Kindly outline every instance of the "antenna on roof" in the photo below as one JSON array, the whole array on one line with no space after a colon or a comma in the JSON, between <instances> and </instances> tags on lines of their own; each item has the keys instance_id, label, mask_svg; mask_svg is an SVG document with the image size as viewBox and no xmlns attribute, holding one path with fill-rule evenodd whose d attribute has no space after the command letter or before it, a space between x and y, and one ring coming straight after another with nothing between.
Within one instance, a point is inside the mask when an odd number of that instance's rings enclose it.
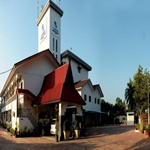
<instances>
[{"instance_id":1,"label":"antenna on roof","mask_svg":"<svg viewBox=\"0 0 150 150\"><path fill-rule=\"evenodd\" d=\"M69 63L71 62L71 55L68 55ZM72 51L72 47L70 47L70 51Z\"/></svg>"},{"instance_id":2,"label":"antenna on roof","mask_svg":"<svg viewBox=\"0 0 150 150\"><path fill-rule=\"evenodd\" d=\"M44 7L44 5L42 5L40 6L39 0L37 0L37 17L38 19L39 15L42 11Z\"/></svg>"},{"instance_id":3,"label":"antenna on roof","mask_svg":"<svg viewBox=\"0 0 150 150\"><path fill-rule=\"evenodd\" d=\"M37 0L37 19L39 16L39 0Z\"/></svg>"},{"instance_id":4,"label":"antenna on roof","mask_svg":"<svg viewBox=\"0 0 150 150\"><path fill-rule=\"evenodd\" d=\"M41 13L42 11L44 7L45 6L41 5Z\"/></svg>"},{"instance_id":5,"label":"antenna on roof","mask_svg":"<svg viewBox=\"0 0 150 150\"><path fill-rule=\"evenodd\" d=\"M60 6L60 0L52 0L56 5Z\"/></svg>"},{"instance_id":6,"label":"antenna on roof","mask_svg":"<svg viewBox=\"0 0 150 150\"><path fill-rule=\"evenodd\" d=\"M62 0L59 0L58 5L60 8L60 1Z\"/></svg>"}]
</instances>

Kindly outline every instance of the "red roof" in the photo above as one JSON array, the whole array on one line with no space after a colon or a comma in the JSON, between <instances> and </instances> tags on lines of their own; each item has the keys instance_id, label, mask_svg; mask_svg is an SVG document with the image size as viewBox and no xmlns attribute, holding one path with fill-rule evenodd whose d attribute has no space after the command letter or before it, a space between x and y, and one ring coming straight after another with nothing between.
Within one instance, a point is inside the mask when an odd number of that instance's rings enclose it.
<instances>
[{"instance_id":1,"label":"red roof","mask_svg":"<svg viewBox=\"0 0 150 150\"><path fill-rule=\"evenodd\" d=\"M74 87L73 79L70 65L68 63L58 68L51 73L46 76L45 77L42 87L42 88L37 98L37 104L41 104L50 103L61 101L66 101L80 104L85 105L85 103L81 96L79 94Z\"/></svg>"},{"instance_id":2,"label":"red roof","mask_svg":"<svg viewBox=\"0 0 150 150\"><path fill-rule=\"evenodd\" d=\"M74 84L75 88L83 87L90 79L87 78L87 79L79 81L78 82Z\"/></svg>"},{"instance_id":3,"label":"red roof","mask_svg":"<svg viewBox=\"0 0 150 150\"><path fill-rule=\"evenodd\" d=\"M26 89L19 89L17 88L16 92L17 96L19 94L26 94L31 96L31 98L32 96L35 101L36 97L33 93Z\"/></svg>"}]
</instances>

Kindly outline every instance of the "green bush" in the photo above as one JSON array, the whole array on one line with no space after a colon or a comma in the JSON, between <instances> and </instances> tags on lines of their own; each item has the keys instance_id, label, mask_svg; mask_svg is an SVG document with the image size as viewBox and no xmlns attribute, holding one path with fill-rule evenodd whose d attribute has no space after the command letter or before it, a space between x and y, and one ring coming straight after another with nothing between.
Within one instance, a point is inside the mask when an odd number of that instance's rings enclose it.
<instances>
[{"instance_id":1,"label":"green bush","mask_svg":"<svg viewBox=\"0 0 150 150\"><path fill-rule=\"evenodd\" d=\"M70 131L71 123L66 119L63 124L63 131Z\"/></svg>"},{"instance_id":2,"label":"green bush","mask_svg":"<svg viewBox=\"0 0 150 150\"><path fill-rule=\"evenodd\" d=\"M138 122L136 125L136 130L140 130L140 124Z\"/></svg>"},{"instance_id":3,"label":"green bush","mask_svg":"<svg viewBox=\"0 0 150 150\"><path fill-rule=\"evenodd\" d=\"M23 130L26 134L27 130L27 126L24 126Z\"/></svg>"},{"instance_id":4,"label":"green bush","mask_svg":"<svg viewBox=\"0 0 150 150\"><path fill-rule=\"evenodd\" d=\"M10 131L10 132L13 136L15 132L15 131L11 126Z\"/></svg>"},{"instance_id":5,"label":"green bush","mask_svg":"<svg viewBox=\"0 0 150 150\"><path fill-rule=\"evenodd\" d=\"M78 120L75 120L74 123L74 128L75 130L79 130L79 124Z\"/></svg>"},{"instance_id":6,"label":"green bush","mask_svg":"<svg viewBox=\"0 0 150 150\"><path fill-rule=\"evenodd\" d=\"M148 133L149 131L150 133L150 125L147 125L146 129Z\"/></svg>"},{"instance_id":7,"label":"green bush","mask_svg":"<svg viewBox=\"0 0 150 150\"><path fill-rule=\"evenodd\" d=\"M12 124L7 122L6 125L8 129L9 127L9 130L12 126Z\"/></svg>"}]
</instances>

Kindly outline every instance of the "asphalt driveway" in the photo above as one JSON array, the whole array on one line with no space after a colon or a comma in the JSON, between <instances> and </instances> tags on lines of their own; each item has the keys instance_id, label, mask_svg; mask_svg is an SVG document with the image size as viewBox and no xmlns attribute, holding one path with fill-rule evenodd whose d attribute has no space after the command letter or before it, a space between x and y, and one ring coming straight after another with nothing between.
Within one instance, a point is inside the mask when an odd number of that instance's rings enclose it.
<instances>
[{"instance_id":1,"label":"asphalt driveway","mask_svg":"<svg viewBox=\"0 0 150 150\"><path fill-rule=\"evenodd\" d=\"M0 150L123 150L134 149L138 150L142 149L143 150L150 149L150 138L146 137L148 136L140 133L137 133L134 131L135 127L133 126L107 126L103 127L91 128L87 129L86 136L79 139L70 140L68 141L64 141L56 143L53 137L40 137L20 138L16 138L9 135L4 129L0 128Z\"/></svg>"}]
</instances>

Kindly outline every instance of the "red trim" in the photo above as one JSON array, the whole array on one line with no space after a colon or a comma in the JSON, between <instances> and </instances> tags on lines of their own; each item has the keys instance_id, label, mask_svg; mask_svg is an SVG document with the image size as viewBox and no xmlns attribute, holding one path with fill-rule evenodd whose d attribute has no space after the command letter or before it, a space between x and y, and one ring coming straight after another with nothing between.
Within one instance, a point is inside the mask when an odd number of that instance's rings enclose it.
<instances>
[{"instance_id":1,"label":"red trim","mask_svg":"<svg viewBox=\"0 0 150 150\"><path fill-rule=\"evenodd\" d=\"M22 94L26 94L32 96L35 100L36 98L36 97L33 93L26 89L16 89L16 93L17 95Z\"/></svg>"}]
</instances>

